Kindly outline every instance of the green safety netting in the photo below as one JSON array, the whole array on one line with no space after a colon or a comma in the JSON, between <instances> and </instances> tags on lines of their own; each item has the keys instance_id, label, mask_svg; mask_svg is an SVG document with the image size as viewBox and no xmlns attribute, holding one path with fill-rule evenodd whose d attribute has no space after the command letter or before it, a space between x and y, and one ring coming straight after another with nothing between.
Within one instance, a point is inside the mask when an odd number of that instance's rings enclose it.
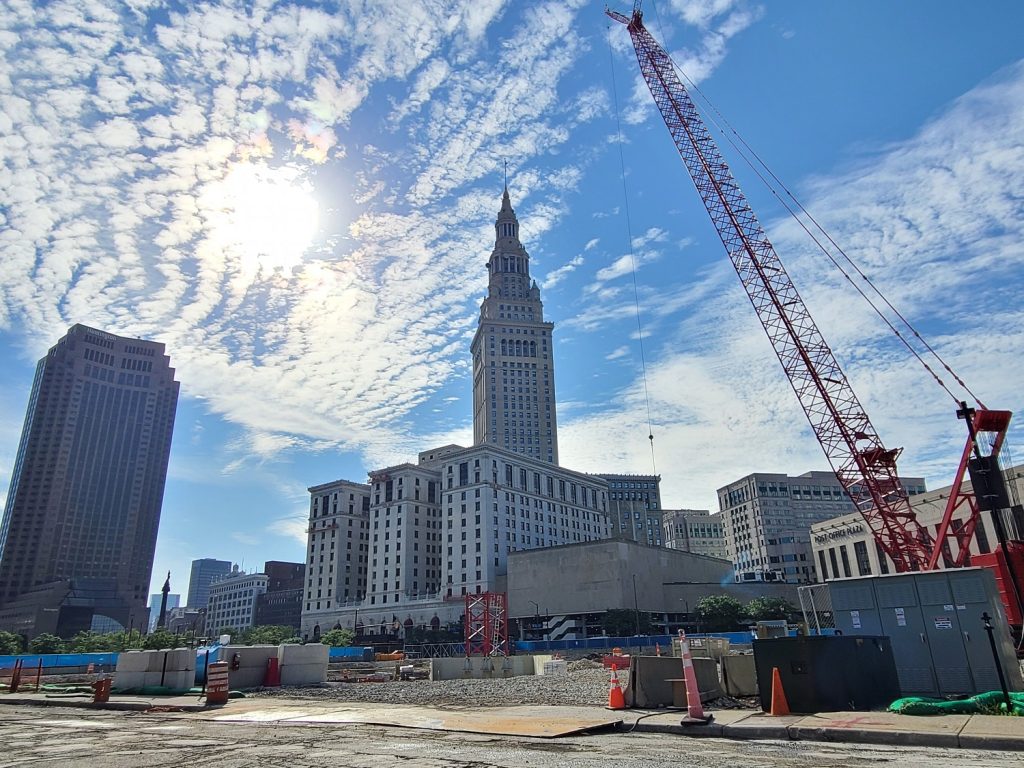
<instances>
[{"instance_id":1,"label":"green safety netting","mask_svg":"<svg viewBox=\"0 0 1024 768\"><path fill-rule=\"evenodd\" d=\"M1010 707L1008 713L1004 695L1001 691L991 691L960 700L950 700L919 697L907 697L896 700L889 707L889 711L909 715L968 714L1009 714L1024 717L1024 693L1010 693Z\"/></svg>"}]
</instances>

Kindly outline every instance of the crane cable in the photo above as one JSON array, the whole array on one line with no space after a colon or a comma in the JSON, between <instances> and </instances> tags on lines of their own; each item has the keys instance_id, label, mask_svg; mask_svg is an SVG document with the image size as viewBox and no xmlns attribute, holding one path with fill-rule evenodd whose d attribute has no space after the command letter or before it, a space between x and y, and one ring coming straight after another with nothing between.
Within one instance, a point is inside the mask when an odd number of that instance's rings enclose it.
<instances>
[{"instance_id":1,"label":"crane cable","mask_svg":"<svg viewBox=\"0 0 1024 768\"><path fill-rule=\"evenodd\" d=\"M648 427L648 437L650 444L653 475L657 475L652 418L647 376L637 274L633 243L623 147L623 138L615 77L614 52L611 40L611 26L609 23L607 38L608 44L614 107L616 119L616 132L619 155L624 205L634 296L634 302L638 331L638 340Z\"/></svg>"},{"instance_id":2,"label":"crane cable","mask_svg":"<svg viewBox=\"0 0 1024 768\"><path fill-rule=\"evenodd\" d=\"M914 326L892 303L816 219L730 123L709 98L669 56L672 66L712 113L710 122L734 149L765 186L780 202L790 215L886 325L938 384L958 405L962 399L954 394L924 358L838 261L834 254L820 241L790 205L748 157L748 153L813 225L897 318L952 377L963 390L968 393L981 409L987 408L964 381L918 331ZM655 7L656 21L661 31L660 15ZM733 137L743 146L738 146Z\"/></svg>"},{"instance_id":3,"label":"crane cable","mask_svg":"<svg viewBox=\"0 0 1024 768\"><path fill-rule=\"evenodd\" d=\"M808 226L784 197L789 198L799 211L804 214L814 227L843 258L870 289L953 378L959 386L971 396L980 408L986 409L981 400L943 358L927 341L907 318L898 310L878 287L814 217L724 117L703 92L680 69L676 68L705 103L721 120L721 124L712 116L711 123L737 152L770 192L775 196L800 227L893 333L947 394L958 404L961 399L946 384L924 357L910 342L906 336L855 280L834 254ZM745 152L750 154L770 178L780 186L784 193L783 197ZM730 133L739 141L742 147L733 140Z\"/></svg>"}]
</instances>

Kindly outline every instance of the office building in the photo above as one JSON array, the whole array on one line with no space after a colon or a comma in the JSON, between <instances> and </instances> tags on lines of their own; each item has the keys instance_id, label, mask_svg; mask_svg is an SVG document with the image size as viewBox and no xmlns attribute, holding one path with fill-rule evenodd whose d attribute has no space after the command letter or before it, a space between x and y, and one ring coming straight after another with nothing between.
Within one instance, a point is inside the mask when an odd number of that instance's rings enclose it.
<instances>
[{"instance_id":1,"label":"office building","mask_svg":"<svg viewBox=\"0 0 1024 768\"><path fill-rule=\"evenodd\" d=\"M208 558L192 560L187 600L186 605L190 608L206 608L208 601L210 583L232 573L232 562Z\"/></svg>"},{"instance_id":2,"label":"office building","mask_svg":"<svg viewBox=\"0 0 1024 768\"><path fill-rule=\"evenodd\" d=\"M793 477L784 474L754 473L721 488L717 491L724 530L728 558L732 561L736 581L784 581L788 583L815 582L817 575L811 546L810 531L814 524L854 510L854 505L833 472L814 471ZM909 495L925 491L924 478L899 478Z\"/></svg>"},{"instance_id":3,"label":"office building","mask_svg":"<svg viewBox=\"0 0 1024 768\"><path fill-rule=\"evenodd\" d=\"M723 559L727 559L727 550L721 514L713 514L707 510L662 510L665 546L682 551Z\"/></svg>"},{"instance_id":4,"label":"office building","mask_svg":"<svg viewBox=\"0 0 1024 768\"><path fill-rule=\"evenodd\" d=\"M0 627L35 634L35 621L43 610L53 615L46 622L64 637L90 627L98 604L88 602L40 604L60 594L116 594L116 598L103 598L103 615L123 626L145 627L148 617L147 600L179 388L163 344L113 335L82 325L73 325L38 363L0 530Z\"/></svg>"},{"instance_id":5,"label":"office building","mask_svg":"<svg viewBox=\"0 0 1024 768\"><path fill-rule=\"evenodd\" d=\"M519 237L519 224L506 187L495 226L495 244L487 265L489 275L488 292L481 305L478 327L472 341L474 444L498 447L554 464L558 463L557 427L552 335L554 324L544 320L539 288L529 273L529 257Z\"/></svg>"},{"instance_id":6,"label":"office building","mask_svg":"<svg viewBox=\"0 0 1024 768\"><path fill-rule=\"evenodd\" d=\"M287 626L299 631L304 591L305 564L276 561L266 561L263 573L268 579L266 592L257 596L254 622L255 626Z\"/></svg>"},{"instance_id":7,"label":"office building","mask_svg":"<svg viewBox=\"0 0 1024 768\"><path fill-rule=\"evenodd\" d=\"M265 574L249 574L239 571L236 565L231 573L210 584L206 621L207 632L213 634L227 628L242 630L255 626L255 614L258 596L266 593L269 580Z\"/></svg>"},{"instance_id":8,"label":"office building","mask_svg":"<svg viewBox=\"0 0 1024 768\"><path fill-rule=\"evenodd\" d=\"M895 565L876 542L872 533L859 512L852 512L816 523L810 528L811 540L818 581L882 574L896 573ZM947 486L911 496L910 503L919 523L936 537L953 486ZM983 511L968 550L973 554L987 554L997 546L998 540L991 514ZM1002 514L1008 538L1017 539L1024 535L1024 507L1015 502ZM1002 470L1012 500L1018 500L1024 496L1024 464ZM968 505L964 504L952 515L953 525L958 530L970 515ZM954 544L946 544L943 555L938 561L938 568L950 567Z\"/></svg>"},{"instance_id":9,"label":"office building","mask_svg":"<svg viewBox=\"0 0 1024 768\"><path fill-rule=\"evenodd\" d=\"M663 517L660 504L660 475L605 474L601 473L597 475L608 482L609 502L608 514L612 537L636 541L660 547L663 543Z\"/></svg>"}]
</instances>

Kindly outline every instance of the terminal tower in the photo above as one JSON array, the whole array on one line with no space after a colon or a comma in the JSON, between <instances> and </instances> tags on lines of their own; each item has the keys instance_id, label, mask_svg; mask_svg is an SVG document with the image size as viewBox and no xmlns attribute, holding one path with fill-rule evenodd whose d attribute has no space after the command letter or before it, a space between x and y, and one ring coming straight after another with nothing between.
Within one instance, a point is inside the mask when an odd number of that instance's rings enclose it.
<instances>
[{"instance_id":1,"label":"terminal tower","mask_svg":"<svg viewBox=\"0 0 1024 768\"><path fill-rule=\"evenodd\" d=\"M495 225L495 244L487 264L489 277L488 292L481 305L478 327L471 345L473 364L473 416L475 445L489 444L554 464L558 463L557 430L552 339L553 323L545 322L539 288L529 273L529 257L519 238L519 224L506 186Z\"/></svg>"}]
</instances>

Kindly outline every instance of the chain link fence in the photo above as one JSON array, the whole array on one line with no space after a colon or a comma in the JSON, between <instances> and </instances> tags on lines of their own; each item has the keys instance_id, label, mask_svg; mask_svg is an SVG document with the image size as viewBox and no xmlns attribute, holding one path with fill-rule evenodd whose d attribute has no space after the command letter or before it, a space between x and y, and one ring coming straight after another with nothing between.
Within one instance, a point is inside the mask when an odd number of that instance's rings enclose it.
<instances>
[{"instance_id":1,"label":"chain link fence","mask_svg":"<svg viewBox=\"0 0 1024 768\"><path fill-rule=\"evenodd\" d=\"M797 587L798 595L801 609L808 634L813 635L831 634L831 630L835 629L835 618L828 584L816 584Z\"/></svg>"}]
</instances>

